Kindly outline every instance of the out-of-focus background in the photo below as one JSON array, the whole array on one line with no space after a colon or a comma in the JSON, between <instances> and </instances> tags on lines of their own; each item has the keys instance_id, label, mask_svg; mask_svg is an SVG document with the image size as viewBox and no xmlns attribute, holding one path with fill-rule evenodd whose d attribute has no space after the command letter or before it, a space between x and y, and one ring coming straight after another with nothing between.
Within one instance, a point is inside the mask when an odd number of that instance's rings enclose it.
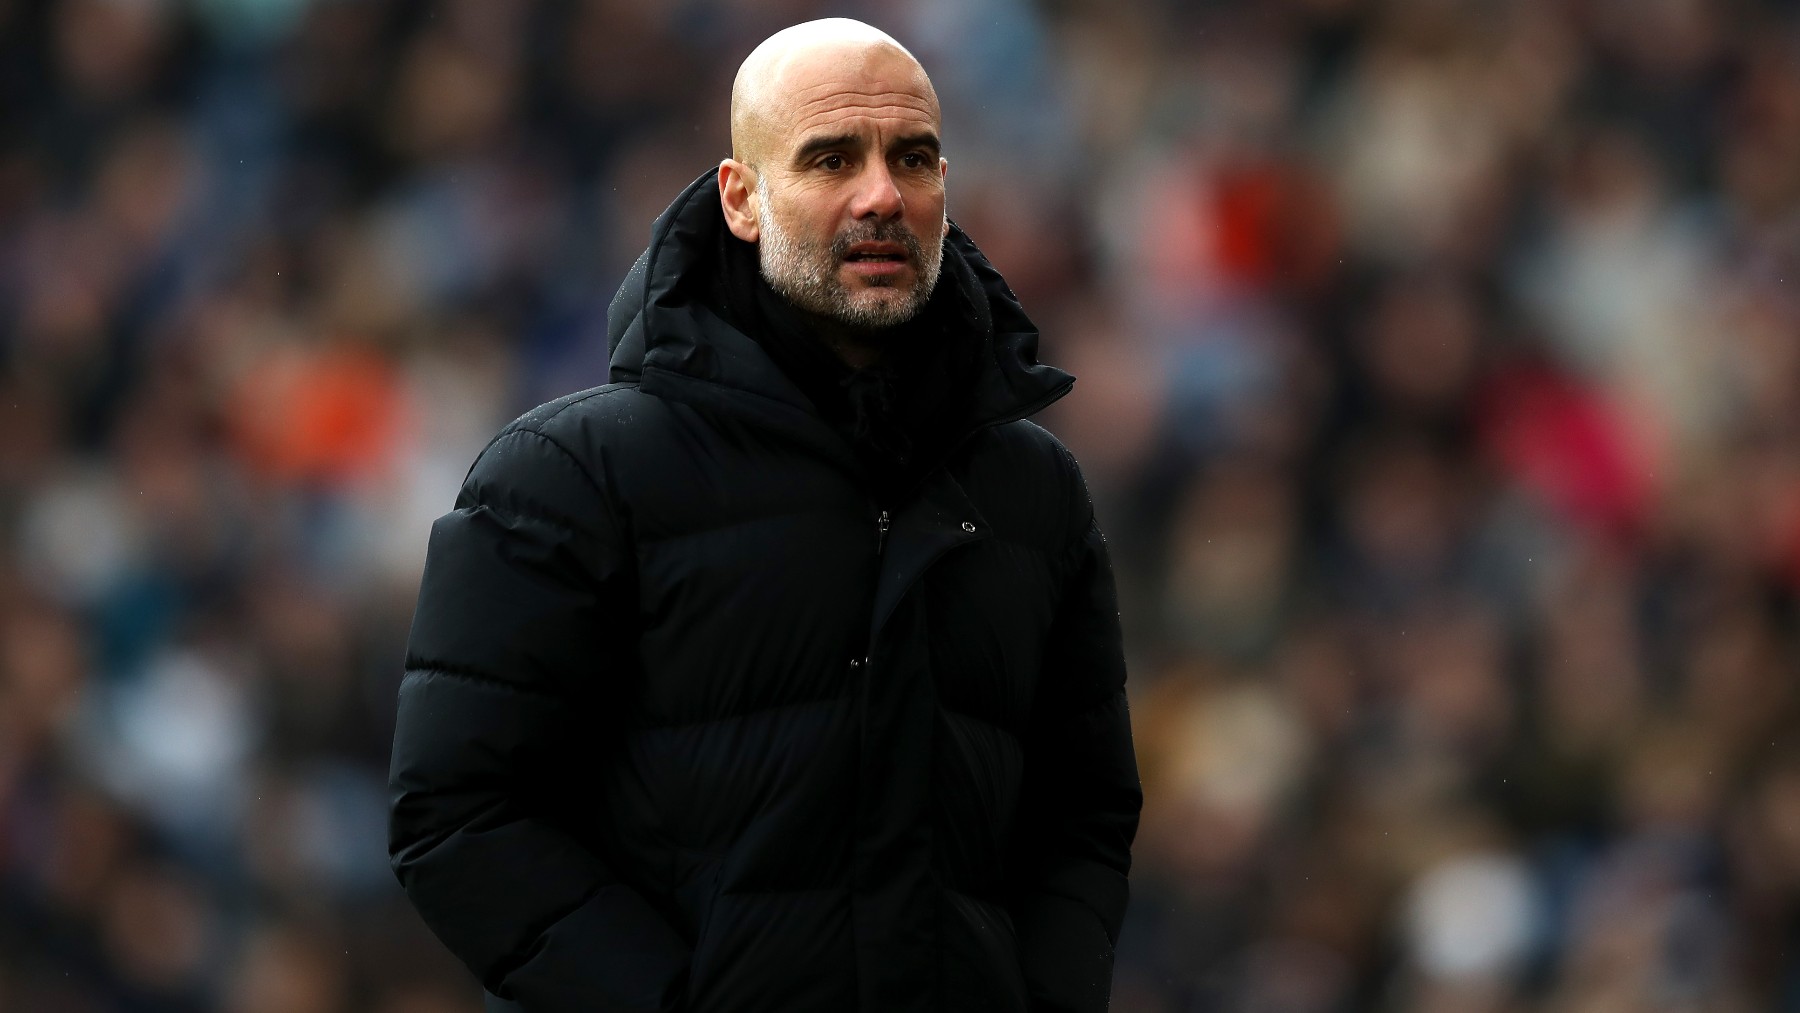
<instances>
[{"instance_id":1,"label":"out-of-focus background","mask_svg":"<svg viewBox=\"0 0 1800 1013\"><path fill-rule=\"evenodd\" d=\"M737 62L771 30L826 13L863 16L915 48L944 97L952 214L992 256L1044 330L1044 356L1081 380L1044 420L1083 461L1120 568L1146 808L1115 992L1117 1011L1800 1011L1800 757L1796 591L1800 586L1800 4L1767 0L935 0L826 4L803 0L0 0L0 1010L60 1013L455 1013L479 1009L475 984L416 921L384 864L384 775L393 701L427 530L490 433L531 404L604 381L603 310L663 204L726 153L726 99Z\"/></svg>"}]
</instances>

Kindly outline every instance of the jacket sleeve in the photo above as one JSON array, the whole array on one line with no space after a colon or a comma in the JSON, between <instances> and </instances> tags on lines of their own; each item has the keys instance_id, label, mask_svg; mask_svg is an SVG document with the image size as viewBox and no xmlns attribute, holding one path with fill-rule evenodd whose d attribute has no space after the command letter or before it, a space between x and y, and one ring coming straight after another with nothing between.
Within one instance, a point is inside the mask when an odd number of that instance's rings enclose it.
<instances>
[{"instance_id":1,"label":"jacket sleeve","mask_svg":"<svg viewBox=\"0 0 1800 1013\"><path fill-rule=\"evenodd\" d=\"M632 657L629 626L635 616L629 551L594 479L564 448L536 431L514 429L499 436L473 465L453 511L434 522L402 682L390 776L390 852L393 868L425 922L492 992L534 1013L671 1010L679 1004L689 958L688 945L656 910L581 842L579 807L595 795L590 781L576 773L603 755L622 682L607 659Z\"/></svg>"},{"instance_id":2,"label":"jacket sleeve","mask_svg":"<svg viewBox=\"0 0 1800 1013\"><path fill-rule=\"evenodd\" d=\"M1125 693L1125 669L1115 588L1105 543L1089 509L1085 531L1078 540L1050 641L1025 746L1026 765L1015 838L1014 867L1019 873L1012 910L1019 937L1021 960L1035 1013L1082 1013L1105 1010L1109 1003L1114 951L1127 902L1130 853L1142 802Z\"/></svg>"}]
</instances>

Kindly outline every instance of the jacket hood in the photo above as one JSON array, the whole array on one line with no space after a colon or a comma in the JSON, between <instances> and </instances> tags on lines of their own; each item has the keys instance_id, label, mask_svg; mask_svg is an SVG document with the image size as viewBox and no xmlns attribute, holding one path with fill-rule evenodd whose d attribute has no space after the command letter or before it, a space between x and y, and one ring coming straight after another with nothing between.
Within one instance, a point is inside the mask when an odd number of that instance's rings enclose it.
<instances>
[{"instance_id":1,"label":"jacket hood","mask_svg":"<svg viewBox=\"0 0 1800 1013\"><path fill-rule=\"evenodd\" d=\"M709 302L707 276L719 269L717 252L726 229L715 173L709 170L688 186L654 222L650 244L633 265L609 307L610 382L636 382L648 393L690 401L702 390L734 401L747 396L810 412L806 398L751 337L743 333ZM1068 392L1074 377L1036 360L1039 333L1002 277L966 234L952 222L946 244L962 256L986 302L991 333L978 336L987 350L973 383L971 427L1030 416ZM938 284L950 284L952 273L947 267Z\"/></svg>"}]
</instances>

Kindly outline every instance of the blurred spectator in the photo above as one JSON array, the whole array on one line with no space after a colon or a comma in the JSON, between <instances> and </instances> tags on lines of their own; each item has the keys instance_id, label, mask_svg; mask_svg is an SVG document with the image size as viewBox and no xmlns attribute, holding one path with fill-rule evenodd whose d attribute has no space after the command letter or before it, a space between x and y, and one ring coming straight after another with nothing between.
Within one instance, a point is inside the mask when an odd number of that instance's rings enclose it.
<instances>
[{"instance_id":1,"label":"blurred spectator","mask_svg":"<svg viewBox=\"0 0 1800 1013\"><path fill-rule=\"evenodd\" d=\"M865 17L915 45L944 91L953 214L998 261L1045 332L1045 355L1082 379L1046 420L1084 461L1120 566L1147 805L1115 1002L1120 1011L1800 1010L1800 262L1800 8L1779 1L1279 0L849 4L260 0L0 0L0 1010L470 1013L479 990L417 923L383 866L382 788L392 704L427 529L492 431L532 403L604 380L604 308L664 201L725 153L721 97L747 48L780 25L828 13Z\"/></svg>"}]
</instances>

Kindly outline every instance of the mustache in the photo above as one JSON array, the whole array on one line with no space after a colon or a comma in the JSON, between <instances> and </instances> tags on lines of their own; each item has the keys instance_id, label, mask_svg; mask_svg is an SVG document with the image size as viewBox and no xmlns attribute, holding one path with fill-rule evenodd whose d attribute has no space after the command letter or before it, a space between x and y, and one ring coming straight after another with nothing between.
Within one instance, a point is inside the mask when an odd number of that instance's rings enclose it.
<instances>
[{"instance_id":1,"label":"mustache","mask_svg":"<svg viewBox=\"0 0 1800 1013\"><path fill-rule=\"evenodd\" d=\"M909 229L898 221L860 223L841 233L832 241L831 252L834 260L841 261L845 259L851 246L859 243L870 242L896 243L906 248L908 260L921 265L924 261L924 248L918 237Z\"/></svg>"}]
</instances>

